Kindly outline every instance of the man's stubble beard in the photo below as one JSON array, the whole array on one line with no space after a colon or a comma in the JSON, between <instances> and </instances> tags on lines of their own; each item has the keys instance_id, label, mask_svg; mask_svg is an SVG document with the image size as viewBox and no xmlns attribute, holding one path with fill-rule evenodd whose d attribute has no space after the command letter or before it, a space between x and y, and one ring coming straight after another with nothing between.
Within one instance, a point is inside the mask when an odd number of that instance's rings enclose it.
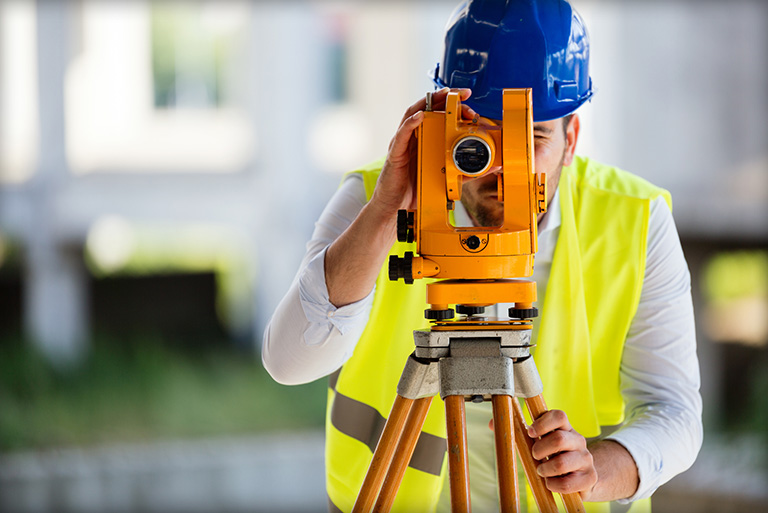
<instances>
[{"instance_id":1,"label":"man's stubble beard","mask_svg":"<svg viewBox=\"0 0 768 513\"><path fill-rule=\"evenodd\" d=\"M473 219L478 225L483 227L500 226L503 224L503 203L494 201L492 206L480 200L477 201L473 204L469 204L462 199L462 202ZM484 197L486 193L497 193L498 181L490 181L481 186L477 191L478 197L480 198ZM496 203L501 205L501 209L493 209Z\"/></svg>"},{"instance_id":2,"label":"man's stubble beard","mask_svg":"<svg viewBox=\"0 0 768 513\"><path fill-rule=\"evenodd\" d=\"M467 195L462 195L462 204L478 226L488 227L499 226L503 225L503 214L504 216L503 206L499 209L492 209L487 204L482 201L478 201L473 204L466 201ZM479 187L477 191L478 197L482 197L487 193L497 193L498 181L489 181ZM561 158L556 168L559 176L561 172L568 148L564 148Z\"/></svg>"}]
</instances>

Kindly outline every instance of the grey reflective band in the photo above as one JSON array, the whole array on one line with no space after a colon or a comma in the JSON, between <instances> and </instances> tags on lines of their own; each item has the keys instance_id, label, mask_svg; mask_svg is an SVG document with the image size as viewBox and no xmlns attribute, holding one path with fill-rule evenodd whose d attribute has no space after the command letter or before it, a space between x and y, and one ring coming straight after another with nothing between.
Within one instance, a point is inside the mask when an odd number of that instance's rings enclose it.
<instances>
[{"instance_id":1,"label":"grey reflective band","mask_svg":"<svg viewBox=\"0 0 768 513\"><path fill-rule=\"evenodd\" d=\"M341 371L341 368L329 375L329 388L335 391L337 382Z\"/></svg>"},{"instance_id":2,"label":"grey reflective band","mask_svg":"<svg viewBox=\"0 0 768 513\"><path fill-rule=\"evenodd\" d=\"M411 467L436 476L440 476L443 465L443 461L447 450L447 439L427 433L421 432L409 465Z\"/></svg>"},{"instance_id":3,"label":"grey reflective band","mask_svg":"<svg viewBox=\"0 0 768 513\"><path fill-rule=\"evenodd\" d=\"M346 435L367 445L373 453L377 443L386 421L375 409L362 402L354 400L342 394L337 391L333 403L331 413L331 422L334 427Z\"/></svg>"},{"instance_id":4,"label":"grey reflective band","mask_svg":"<svg viewBox=\"0 0 768 513\"><path fill-rule=\"evenodd\" d=\"M362 402L350 398L336 391L331 412L331 424L342 433L365 444L373 453L383 430L386 420L376 409ZM440 476L447 447L447 439L423 432L419 436L409 467L437 476Z\"/></svg>"}]
</instances>

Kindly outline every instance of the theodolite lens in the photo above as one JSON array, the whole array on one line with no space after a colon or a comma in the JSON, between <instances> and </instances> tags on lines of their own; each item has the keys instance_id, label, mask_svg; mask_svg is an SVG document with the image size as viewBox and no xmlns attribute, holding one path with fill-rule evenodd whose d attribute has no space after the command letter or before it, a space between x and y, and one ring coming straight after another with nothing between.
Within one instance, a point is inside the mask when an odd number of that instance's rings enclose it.
<instances>
[{"instance_id":1,"label":"theodolite lens","mask_svg":"<svg viewBox=\"0 0 768 513\"><path fill-rule=\"evenodd\" d=\"M476 136L467 136L462 139L454 146L453 155L453 159L456 166L463 173L472 175L481 173L487 169L491 163L491 149L486 141Z\"/></svg>"}]
</instances>

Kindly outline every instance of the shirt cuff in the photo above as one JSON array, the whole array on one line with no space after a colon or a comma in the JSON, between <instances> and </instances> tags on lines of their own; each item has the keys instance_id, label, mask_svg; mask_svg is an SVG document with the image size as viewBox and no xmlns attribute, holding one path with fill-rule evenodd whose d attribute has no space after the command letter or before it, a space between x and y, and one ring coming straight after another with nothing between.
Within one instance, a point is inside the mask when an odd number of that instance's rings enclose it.
<instances>
[{"instance_id":1,"label":"shirt cuff","mask_svg":"<svg viewBox=\"0 0 768 513\"><path fill-rule=\"evenodd\" d=\"M310 260L299 276L299 295L302 308L309 324L304 334L304 340L307 345L314 346L319 345L326 341L334 328L343 335L351 330L367 322L367 314L373 301L375 286L366 297L358 301L338 308L330 302L325 279L324 264L327 247Z\"/></svg>"},{"instance_id":2,"label":"shirt cuff","mask_svg":"<svg viewBox=\"0 0 768 513\"><path fill-rule=\"evenodd\" d=\"M614 501L623 504L627 504L634 501L650 497L662 483L663 457L657 445L641 430L628 427L616 432L605 438L621 444L630 454L634 460L638 471L638 487L634 495L628 498Z\"/></svg>"}]
</instances>

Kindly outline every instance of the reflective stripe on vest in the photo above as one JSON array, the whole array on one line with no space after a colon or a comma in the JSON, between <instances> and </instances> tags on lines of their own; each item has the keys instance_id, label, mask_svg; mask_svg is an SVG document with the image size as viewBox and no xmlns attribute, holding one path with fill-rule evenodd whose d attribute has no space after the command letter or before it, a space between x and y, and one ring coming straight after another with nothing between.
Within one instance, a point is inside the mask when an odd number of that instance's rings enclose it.
<instances>
[{"instance_id":1,"label":"reflective stripe on vest","mask_svg":"<svg viewBox=\"0 0 768 513\"><path fill-rule=\"evenodd\" d=\"M601 426L621 424L624 417L624 403L620 393L619 367L624 340L638 304L644 271L650 202L661 194L670 202L668 193L629 173L577 157L572 165L563 169L559 187L562 221L542 313L535 356L549 407L566 411L574 428L587 438L601 435ZM329 391L326 424L326 455L327 489L332 510L350 511L361 485L376 442L395 397L397 385L406 360L413 349L412 330L427 327L424 317L426 280L416 280L412 286L388 281L386 261L378 277L370 319L349 361L342 367ZM444 406L441 400L434 400L419 440L419 452L411 459L392 511L434 511L446 471ZM372 195L382 160L359 171L362 175L368 199ZM620 504L586 503L587 512L609 512ZM402 255L404 251L415 251L415 244L395 243L390 253ZM649 499L632 503L631 512L650 511Z\"/></svg>"}]
</instances>

